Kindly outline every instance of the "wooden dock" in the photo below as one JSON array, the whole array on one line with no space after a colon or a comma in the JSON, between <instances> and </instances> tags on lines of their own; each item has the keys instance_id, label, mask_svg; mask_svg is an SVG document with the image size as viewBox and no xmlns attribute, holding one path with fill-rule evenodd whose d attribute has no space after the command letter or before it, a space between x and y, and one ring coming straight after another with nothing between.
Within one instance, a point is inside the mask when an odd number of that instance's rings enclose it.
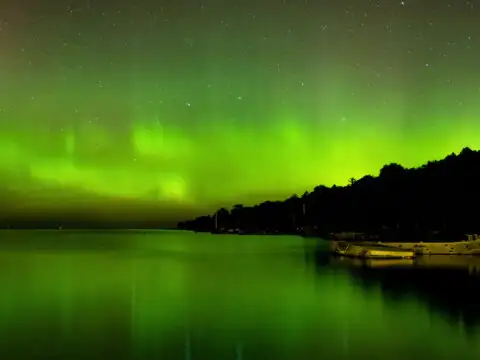
<instances>
[{"instance_id":1,"label":"wooden dock","mask_svg":"<svg viewBox=\"0 0 480 360\"><path fill-rule=\"evenodd\" d=\"M332 239L332 246L336 249L338 243L347 243L359 246L365 249L380 246L387 247L392 249L413 251L415 255L480 255L480 234L465 234L465 240L455 241L420 241L414 242L392 241L378 241L372 236L367 236L366 234L349 232L342 233L334 233L330 234Z\"/></svg>"},{"instance_id":2,"label":"wooden dock","mask_svg":"<svg viewBox=\"0 0 480 360\"><path fill-rule=\"evenodd\" d=\"M480 239L471 239L471 240L452 242L379 242L369 242L361 243L368 246L382 245L391 248L413 251L417 255L480 255Z\"/></svg>"}]
</instances>

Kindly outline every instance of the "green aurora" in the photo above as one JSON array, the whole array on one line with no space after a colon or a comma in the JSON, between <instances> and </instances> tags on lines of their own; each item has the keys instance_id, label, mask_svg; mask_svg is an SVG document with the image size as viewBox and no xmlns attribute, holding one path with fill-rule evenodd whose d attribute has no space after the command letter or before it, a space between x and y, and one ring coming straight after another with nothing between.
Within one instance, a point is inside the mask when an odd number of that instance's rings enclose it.
<instances>
[{"instance_id":1,"label":"green aurora","mask_svg":"<svg viewBox=\"0 0 480 360\"><path fill-rule=\"evenodd\" d=\"M100 126L74 130L70 129L58 134L7 129L0 134L2 156L0 162L4 188L26 194L28 201L40 199L45 205L59 196L73 194L67 190L79 190L96 198L106 197L145 202L153 201L183 204L194 207L204 204L232 203L246 199L253 201L261 200L262 195L283 196L308 190L319 184L345 184L350 177L360 177L366 174L376 174L383 164L393 161L409 166L416 166L428 160L440 158L469 144L479 144L480 132L469 131L462 135L447 128L433 138L423 137L402 140L387 131L356 129L346 130L330 139L317 133L307 131L294 120L286 119L260 130L250 131L228 124L218 125L213 123L195 136L173 126L162 126L161 122L152 124L133 121L129 139L121 140ZM258 195L256 199L248 198L249 193Z\"/></svg>"},{"instance_id":2,"label":"green aurora","mask_svg":"<svg viewBox=\"0 0 480 360\"><path fill-rule=\"evenodd\" d=\"M303 22L287 8L279 7L276 16L259 5L250 9L206 12L205 8L183 12L173 7L162 11L153 22L142 21L153 5L144 4L131 13L123 4L117 9L84 9L59 15L56 19L60 31L55 31L46 8L28 12L17 3L6 14L12 20L2 25L0 44L5 49L0 73L7 81L0 84L0 186L5 203L3 216L74 209L104 209L105 213L121 209L158 217L152 210L197 212L212 211L216 207L278 199L312 189L317 185L347 184L349 178L377 173L385 163L396 162L409 167L443 157L466 146L479 149L480 140L478 65L480 58L477 40L470 35L478 26L461 7L449 11L462 11L465 20L446 36L444 30L449 24L439 12L427 15L433 24L409 16L416 5L395 8L395 21L384 13L365 8L369 16L360 27L360 14L346 19L335 6L322 13L318 7L296 9L302 14L318 10L320 18ZM394 31L377 31L382 22L393 24ZM187 22L193 12L196 20Z\"/></svg>"}]
</instances>

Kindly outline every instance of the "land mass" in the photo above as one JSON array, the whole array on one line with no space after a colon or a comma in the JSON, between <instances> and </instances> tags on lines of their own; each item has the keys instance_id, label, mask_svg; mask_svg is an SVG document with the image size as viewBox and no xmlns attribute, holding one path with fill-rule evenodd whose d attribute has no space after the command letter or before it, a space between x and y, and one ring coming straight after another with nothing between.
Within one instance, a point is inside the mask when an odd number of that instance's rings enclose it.
<instances>
[{"instance_id":1,"label":"land mass","mask_svg":"<svg viewBox=\"0 0 480 360\"><path fill-rule=\"evenodd\" d=\"M395 163L388 164L382 167L378 176L367 175L359 179L351 178L347 186L318 186L311 192L305 192L301 197L295 194L283 201L266 201L255 206L234 205L232 209L221 208L214 213L178 223L179 229L201 232L224 233L295 234L317 236L346 233L355 234L362 233L367 238L394 241L412 241L461 240L466 238L466 234L480 234L480 224L475 206L480 203L480 152L465 148L458 155L454 153L439 161L431 161L417 168L407 168Z\"/></svg>"}]
</instances>

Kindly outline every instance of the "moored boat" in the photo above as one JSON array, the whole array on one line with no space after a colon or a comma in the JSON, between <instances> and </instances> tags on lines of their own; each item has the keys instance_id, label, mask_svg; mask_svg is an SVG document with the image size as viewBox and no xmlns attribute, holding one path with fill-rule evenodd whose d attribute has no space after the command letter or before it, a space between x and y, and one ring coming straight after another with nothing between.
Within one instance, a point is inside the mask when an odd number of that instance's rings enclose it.
<instances>
[{"instance_id":1,"label":"moored boat","mask_svg":"<svg viewBox=\"0 0 480 360\"><path fill-rule=\"evenodd\" d=\"M331 248L334 254L342 256L361 258L369 258L392 259L409 259L415 257L415 251L390 247L377 244L368 244L354 243L343 241L331 241Z\"/></svg>"}]
</instances>

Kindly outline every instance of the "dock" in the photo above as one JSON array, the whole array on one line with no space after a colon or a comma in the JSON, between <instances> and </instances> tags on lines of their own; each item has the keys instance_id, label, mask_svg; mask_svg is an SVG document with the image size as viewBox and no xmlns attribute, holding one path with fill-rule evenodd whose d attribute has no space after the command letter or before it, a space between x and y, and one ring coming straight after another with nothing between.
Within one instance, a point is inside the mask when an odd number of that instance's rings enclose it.
<instances>
[{"instance_id":1,"label":"dock","mask_svg":"<svg viewBox=\"0 0 480 360\"><path fill-rule=\"evenodd\" d=\"M480 255L480 234L465 234L464 240L454 241L417 241L413 242L399 241L382 241L376 240L374 236L368 236L362 233L346 232L342 233L332 233L331 236L332 251L341 255L361 257L362 251L368 250L369 254L385 251L386 248L392 251L404 250L413 252L415 256L430 255ZM354 247L347 249L345 244L349 244ZM390 258L392 256L384 256Z\"/></svg>"},{"instance_id":2,"label":"dock","mask_svg":"<svg viewBox=\"0 0 480 360\"><path fill-rule=\"evenodd\" d=\"M391 248L413 251L417 255L480 255L480 239L469 239L464 241L450 242L365 242L361 244L366 247L379 245Z\"/></svg>"}]
</instances>

